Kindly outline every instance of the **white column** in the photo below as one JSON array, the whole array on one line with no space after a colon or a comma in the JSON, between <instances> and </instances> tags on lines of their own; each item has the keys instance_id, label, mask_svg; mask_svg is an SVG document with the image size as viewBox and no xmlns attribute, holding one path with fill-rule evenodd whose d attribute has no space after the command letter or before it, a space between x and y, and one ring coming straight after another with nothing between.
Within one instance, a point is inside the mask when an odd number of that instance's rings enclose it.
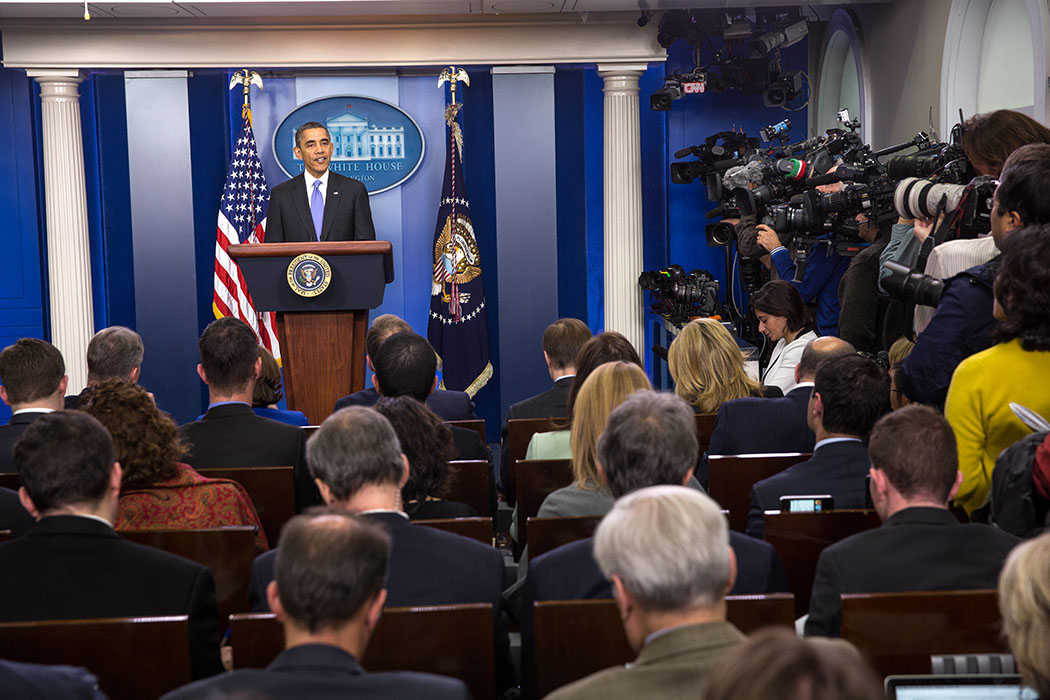
<instances>
[{"instance_id":1,"label":"white column","mask_svg":"<svg viewBox=\"0 0 1050 700\"><path fill-rule=\"evenodd\" d=\"M643 296L637 282L643 266L642 245L642 217L639 100L639 78L646 69L644 64L637 65L598 65L598 71L604 82L604 303L605 329L618 331L631 341L640 354L644 356Z\"/></svg>"},{"instance_id":2,"label":"white column","mask_svg":"<svg viewBox=\"0 0 1050 700\"><path fill-rule=\"evenodd\" d=\"M94 327L83 147L79 103L79 83L83 80L76 69L30 70L26 73L39 83L41 92L48 265L52 342L62 352L69 377L67 393L76 394L86 385L86 352Z\"/></svg>"}]
</instances>

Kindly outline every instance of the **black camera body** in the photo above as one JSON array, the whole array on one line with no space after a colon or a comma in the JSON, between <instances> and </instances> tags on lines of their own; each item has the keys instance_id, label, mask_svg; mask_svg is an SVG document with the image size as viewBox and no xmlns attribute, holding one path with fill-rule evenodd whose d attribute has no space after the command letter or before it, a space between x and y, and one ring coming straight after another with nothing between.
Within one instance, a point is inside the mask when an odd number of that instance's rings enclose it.
<instances>
[{"instance_id":1,"label":"black camera body","mask_svg":"<svg viewBox=\"0 0 1050 700\"><path fill-rule=\"evenodd\" d=\"M651 310L676 323L682 324L698 316L713 316L719 312L719 283L709 271L698 269L692 270L687 274L680 265L672 265L663 270L653 271L645 271L640 274L638 282L641 289L650 292Z\"/></svg>"}]
</instances>

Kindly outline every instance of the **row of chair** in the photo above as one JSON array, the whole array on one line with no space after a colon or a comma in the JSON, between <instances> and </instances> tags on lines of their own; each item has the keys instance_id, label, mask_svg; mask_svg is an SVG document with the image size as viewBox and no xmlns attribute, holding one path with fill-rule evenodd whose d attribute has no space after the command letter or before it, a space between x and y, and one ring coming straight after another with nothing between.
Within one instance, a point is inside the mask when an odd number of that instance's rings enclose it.
<instances>
[{"instance_id":1,"label":"row of chair","mask_svg":"<svg viewBox=\"0 0 1050 700\"><path fill-rule=\"evenodd\" d=\"M155 697L190 680L186 616L181 617L8 623L0 625L0 658L26 662L85 666L100 678L100 686L112 699ZM842 632L883 675L930 672L930 655L998 653L1004 651L995 591L955 591L930 593L902 593L842 596ZM368 671L413 670L461 678L478 700L494 695L494 659L490 606L472 605L385 609L361 663ZM600 669L629 662L636 655L628 646L614 600L592 601L549 601L538 603L535 611L537 688L542 695ZM230 640L234 668L263 668L284 648L283 629L272 614L231 615ZM793 626L794 604L791 595L729 597L727 601L727 618L746 634L768 625Z\"/></svg>"}]
</instances>

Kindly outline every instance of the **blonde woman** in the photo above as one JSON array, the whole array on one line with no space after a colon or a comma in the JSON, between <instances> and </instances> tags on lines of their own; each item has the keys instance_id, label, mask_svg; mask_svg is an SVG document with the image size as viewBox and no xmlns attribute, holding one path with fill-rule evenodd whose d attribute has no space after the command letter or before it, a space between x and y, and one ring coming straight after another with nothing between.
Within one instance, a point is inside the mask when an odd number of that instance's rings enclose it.
<instances>
[{"instance_id":1,"label":"blonde woman","mask_svg":"<svg viewBox=\"0 0 1050 700\"><path fill-rule=\"evenodd\" d=\"M733 399L752 396L762 396L762 386L746 374L744 367L744 355L731 335L718 320L704 318L695 320L686 325L672 343L668 353L668 361L671 375L675 382L676 394L692 405L696 413L715 414L724 402Z\"/></svg>"},{"instance_id":2,"label":"blonde woman","mask_svg":"<svg viewBox=\"0 0 1050 700\"><path fill-rule=\"evenodd\" d=\"M1050 697L1050 636L1047 632L1050 627L1050 579L1046 575L1050 567L1050 533L1018 545L1008 556L999 580L999 605L1003 623L1003 629L1024 680L1042 698Z\"/></svg>"}]
</instances>

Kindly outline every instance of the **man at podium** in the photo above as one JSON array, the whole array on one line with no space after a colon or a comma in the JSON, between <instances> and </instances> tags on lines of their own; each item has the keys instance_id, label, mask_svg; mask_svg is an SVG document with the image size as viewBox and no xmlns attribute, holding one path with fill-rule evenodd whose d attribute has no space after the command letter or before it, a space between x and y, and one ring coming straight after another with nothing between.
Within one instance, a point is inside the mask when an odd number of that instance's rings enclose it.
<instances>
[{"instance_id":1,"label":"man at podium","mask_svg":"<svg viewBox=\"0 0 1050 700\"><path fill-rule=\"evenodd\" d=\"M333 151L333 144L325 126L317 122L308 122L296 129L294 155L304 161L305 172L273 188L269 202L265 242L294 242L376 240L366 188L360 181L331 172L329 166Z\"/></svg>"}]
</instances>

